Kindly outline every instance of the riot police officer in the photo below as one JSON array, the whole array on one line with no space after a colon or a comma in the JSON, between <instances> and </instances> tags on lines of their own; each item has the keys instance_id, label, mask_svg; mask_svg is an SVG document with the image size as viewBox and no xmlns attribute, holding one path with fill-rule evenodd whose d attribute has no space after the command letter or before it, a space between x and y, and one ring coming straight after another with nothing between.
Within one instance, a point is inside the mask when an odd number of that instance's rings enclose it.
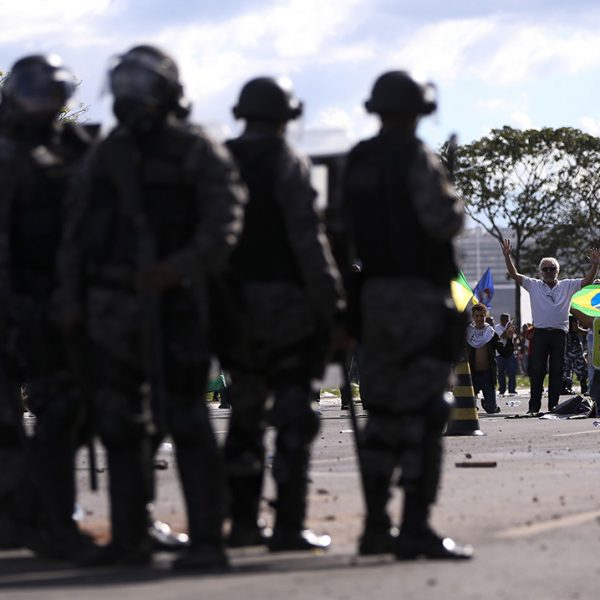
<instances>
[{"instance_id":1,"label":"riot police officer","mask_svg":"<svg viewBox=\"0 0 600 600\"><path fill-rule=\"evenodd\" d=\"M309 164L286 144L285 133L287 123L302 114L302 104L295 96L287 80L259 76L243 86L233 114L247 123L243 135L226 143L236 160L249 191L244 230L230 261L230 279L241 310L241 331L223 359L231 375L230 392L232 411L226 446L226 457L231 497L231 523L230 546L245 546L268 543L270 551L303 550L326 547L330 541L329 536L318 536L304 528L307 490L307 474L311 443L319 429L319 419L311 404L311 379L318 376L323 367L323 353L341 297L340 279L315 208L316 194L310 183ZM257 521L263 480L264 458L263 438L267 422L276 428L276 448L272 471L277 490L276 517L272 537L267 540ZM272 397L272 405L267 411L267 400Z\"/></svg>"},{"instance_id":2,"label":"riot police officer","mask_svg":"<svg viewBox=\"0 0 600 600\"><path fill-rule=\"evenodd\" d=\"M361 385L368 397L368 421L361 435L361 454L367 510L364 528L359 547L361 555L393 551L398 559L411 559L420 556L445 559L469 558L471 551L437 535L429 526L429 513L437 493L441 463L441 437L449 412L443 393L450 373L451 356L446 352L456 314L449 306L449 285L457 270L454 259L452 241L463 223L463 208L437 159L416 135L418 119L435 111L436 105L433 86L420 83L403 70L383 73L376 81L365 108L380 117L381 129L375 137L361 142L353 148L348 158L345 182L345 202L351 216L351 228L358 258L362 265L362 287L361 294L363 362L361 366ZM386 510L393 474L399 465L401 472L400 484L404 489L404 506L399 536L393 538L390 518Z\"/></svg>"},{"instance_id":3,"label":"riot police officer","mask_svg":"<svg viewBox=\"0 0 600 600\"><path fill-rule=\"evenodd\" d=\"M26 468L35 484L34 496L41 501L41 506L31 505L27 517L37 530L32 541L34 550L55 558L72 557L89 544L88 538L80 533L72 518L75 500L74 455L79 442L84 407L78 394L69 367L66 342L53 318L52 297L56 284L55 262L63 227L67 186L90 142L90 138L82 128L71 122L60 120L59 115L76 89L74 76L56 55L31 55L21 59L14 64L2 88L0 148L0 317L1 370L4 381L2 403L11 402L13 417L18 420L12 424L13 437L2 437L24 446L18 391L21 383L27 381L29 407L37 417L34 436L26 445ZM32 532L32 527L26 527L26 539Z\"/></svg>"},{"instance_id":4,"label":"riot police officer","mask_svg":"<svg viewBox=\"0 0 600 600\"><path fill-rule=\"evenodd\" d=\"M220 454L203 399L209 362L206 273L224 263L240 232L245 190L226 150L185 120L189 111L174 60L154 46L137 46L115 59L108 76L118 124L95 148L74 190L73 207L60 263L63 282L62 305L74 315L86 313L86 326L93 349L96 428L107 450L109 467L112 537L111 544L83 560L88 564L147 563L151 552L146 528L151 434L155 443L169 431L175 443L177 463L187 511L190 546L173 562L176 568L219 568L228 564L221 539L224 484Z\"/></svg>"}]
</instances>

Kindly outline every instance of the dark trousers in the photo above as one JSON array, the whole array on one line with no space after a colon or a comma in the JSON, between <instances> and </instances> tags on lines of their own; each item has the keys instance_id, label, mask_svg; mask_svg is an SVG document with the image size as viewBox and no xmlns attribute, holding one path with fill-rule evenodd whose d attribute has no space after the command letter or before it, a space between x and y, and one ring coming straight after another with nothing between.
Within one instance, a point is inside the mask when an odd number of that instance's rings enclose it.
<instances>
[{"instance_id":1,"label":"dark trousers","mask_svg":"<svg viewBox=\"0 0 600 600\"><path fill-rule=\"evenodd\" d=\"M594 368L594 376L592 379L592 383L590 387L590 395L592 399L596 404L597 415L600 413L600 370Z\"/></svg>"},{"instance_id":2,"label":"dark trousers","mask_svg":"<svg viewBox=\"0 0 600 600\"><path fill-rule=\"evenodd\" d=\"M529 412L540 412L544 378L548 367L549 378L548 401L548 409L552 410L558 403L562 385L562 371L564 362L566 341L566 332L556 329L535 329L533 350L531 358L531 374Z\"/></svg>"},{"instance_id":3,"label":"dark trousers","mask_svg":"<svg viewBox=\"0 0 600 600\"><path fill-rule=\"evenodd\" d=\"M517 358L514 354L508 357L497 356L496 358L498 371L498 389L500 394L504 394L507 390L507 378L508 380L508 393L516 393Z\"/></svg>"},{"instance_id":4,"label":"dark trousers","mask_svg":"<svg viewBox=\"0 0 600 600\"><path fill-rule=\"evenodd\" d=\"M472 381L475 395L477 395L479 391L482 391L483 397L482 406L487 413L495 413L497 408L496 394L494 377L493 376L493 371L490 369L486 371L472 373Z\"/></svg>"}]
</instances>

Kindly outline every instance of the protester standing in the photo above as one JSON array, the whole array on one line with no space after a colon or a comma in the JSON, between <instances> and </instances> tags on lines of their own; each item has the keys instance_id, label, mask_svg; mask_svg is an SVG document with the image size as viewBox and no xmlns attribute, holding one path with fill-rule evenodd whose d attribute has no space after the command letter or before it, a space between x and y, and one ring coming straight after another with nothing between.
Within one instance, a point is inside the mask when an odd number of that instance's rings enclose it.
<instances>
[{"instance_id":1,"label":"protester standing","mask_svg":"<svg viewBox=\"0 0 600 600\"><path fill-rule=\"evenodd\" d=\"M497 404L496 395L497 371L496 354L503 358L514 354L513 339L514 329L511 323L502 330L503 340L490 324L486 322L487 308L483 303L477 303L472 308L473 321L466 329L467 353L475 396L480 390L483 394L483 400L482 404L485 411L490 414L500 413L500 408Z\"/></svg>"},{"instance_id":2,"label":"protester standing","mask_svg":"<svg viewBox=\"0 0 600 600\"><path fill-rule=\"evenodd\" d=\"M548 409L552 410L558 403L562 385L562 377L566 339L569 323L568 318L571 298L580 289L592 283L597 272L600 261L600 251L596 248L592 248L589 253L591 265L584 278L558 280L560 265L555 258L545 257L540 261L539 268L540 279L526 277L518 272L511 256L512 246L508 239L504 239L501 245L509 276L529 292L534 326L533 349L531 359L531 375L529 413L536 414L540 412L544 378L549 365Z\"/></svg>"}]
</instances>

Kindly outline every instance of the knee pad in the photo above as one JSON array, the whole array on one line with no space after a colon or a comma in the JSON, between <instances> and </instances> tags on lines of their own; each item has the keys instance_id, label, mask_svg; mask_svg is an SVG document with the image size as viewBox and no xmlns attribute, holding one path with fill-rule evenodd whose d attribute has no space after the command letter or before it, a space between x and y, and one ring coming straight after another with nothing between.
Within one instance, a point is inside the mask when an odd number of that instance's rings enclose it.
<instances>
[{"instance_id":1,"label":"knee pad","mask_svg":"<svg viewBox=\"0 0 600 600\"><path fill-rule=\"evenodd\" d=\"M294 415L294 419L288 422L279 429L278 438L278 445L292 448L309 444L316 436L320 429L320 420L318 414L308 406L304 412Z\"/></svg>"},{"instance_id":2,"label":"knee pad","mask_svg":"<svg viewBox=\"0 0 600 600\"><path fill-rule=\"evenodd\" d=\"M320 426L320 420L318 414L312 407L311 400L310 385L305 381L307 385L284 387L275 392L275 401L272 409L269 414L269 421L280 433L284 435L293 429L292 437L296 433L304 442L310 442L318 433Z\"/></svg>"},{"instance_id":3,"label":"knee pad","mask_svg":"<svg viewBox=\"0 0 600 600\"><path fill-rule=\"evenodd\" d=\"M372 448L366 448L361 450L360 458L361 460L361 465L365 475L377 477L384 477L389 480L391 477L397 462L395 453L388 449L382 448L378 449Z\"/></svg>"},{"instance_id":4,"label":"knee pad","mask_svg":"<svg viewBox=\"0 0 600 600\"><path fill-rule=\"evenodd\" d=\"M225 445L225 457L228 469L231 475L236 476L247 476L255 474L262 471L264 464L264 447L263 442L264 428L257 419L253 419L244 423L240 422L236 423L230 421L229 429Z\"/></svg>"},{"instance_id":5,"label":"knee pad","mask_svg":"<svg viewBox=\"0 0 600 600\"><path fill-rule=\"evenodd\" d=\"M371 415L366 426L361 435L361 445L366 449L388 449L392 451L408 446L418 446L423 437L425 429L425 419L421 413L395 414L381 414Z\"/></svg>"}]
</instances>

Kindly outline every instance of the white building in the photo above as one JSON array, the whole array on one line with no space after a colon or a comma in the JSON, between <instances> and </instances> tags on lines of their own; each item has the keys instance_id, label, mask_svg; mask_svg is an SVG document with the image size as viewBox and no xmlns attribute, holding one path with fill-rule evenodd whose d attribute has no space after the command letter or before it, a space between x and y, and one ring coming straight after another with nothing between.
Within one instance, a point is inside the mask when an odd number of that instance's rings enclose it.
<instances>
[{"instance_id":1,"label":"white building","mask_svg":"<svg viewBox=\"0 0 600 600\"><path fill-rule=\"evenodd\" d=\"M466 228L457 240L456 247L457 261L471 287L474 288L481 277L489 266L491 269L494 286L494 293L491 303L490 312L497 322L501 313L510 313L513 317L515 313L515 282L509 278L499 241L477 224L476 227ZM529 307L528 294L522 290L521 305L521 319L523 323L531 320ZM510 230L505 229L506 237L511 238Z\"/></svg>"}]
</instances>

